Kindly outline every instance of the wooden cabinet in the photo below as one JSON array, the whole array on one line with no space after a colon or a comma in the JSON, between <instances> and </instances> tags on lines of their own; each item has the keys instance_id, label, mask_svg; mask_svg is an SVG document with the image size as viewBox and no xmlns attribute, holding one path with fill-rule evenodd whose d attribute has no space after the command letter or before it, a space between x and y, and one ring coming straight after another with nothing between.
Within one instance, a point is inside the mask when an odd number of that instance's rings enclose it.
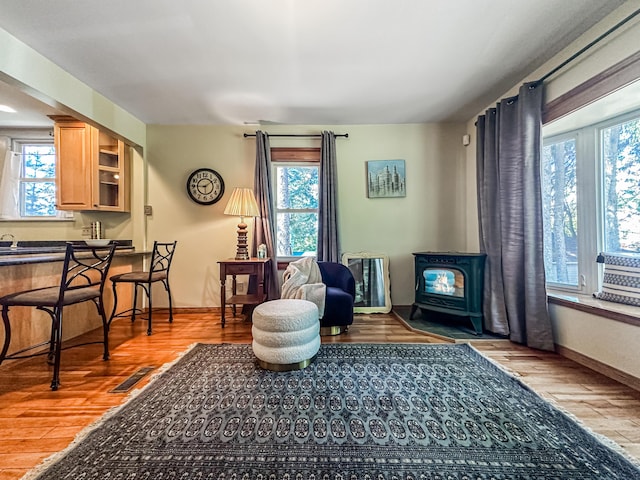
<instances>
[{"instance_id":1,"label":"wooden cabinet","mask_svg":"<svg viewBox=\"0 0 640 480\"><path fill-rule=\"evenodd\" d=\"M83 122L78 121L70 117L55 117L54 140L57 157L56 185L57 205L58 210L92 210L124 212L130 210L129 179L130 149L125 143L109 134Z\"/></svg>"}]
</instances>

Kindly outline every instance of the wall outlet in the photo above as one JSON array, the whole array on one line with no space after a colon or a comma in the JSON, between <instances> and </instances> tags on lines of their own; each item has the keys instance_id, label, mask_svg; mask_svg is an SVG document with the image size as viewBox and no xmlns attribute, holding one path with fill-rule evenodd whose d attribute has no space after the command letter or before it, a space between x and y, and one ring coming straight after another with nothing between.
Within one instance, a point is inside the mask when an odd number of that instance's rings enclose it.
<instances>
[{"instance_id":1,"label":"wall outlet","mask_svg":"<svg viewBox=\"0 0 640 480\"><path fill-rule=\"evenodd\" d=\"M152 215L153 210L151 205L144 205L144 215L148 216Z\"/></svg>"},{"instance_id":2,"label":"wall outlet","mask_svg":"<svg viewBox=\"0 0 640 480\"><path fill-rule=\"evenodd\" d=\"M242 295L246 294L246 283L239 281L237 281L236 286L236 294L238 295ZM225 285L225 289L227 293L227 295L232 295L232 283L231 281L227 281Z\"/></svg>"},{"instance_id":3,"label":"wall outlet","mask_svg":"<svg viewBox=\"0 0 640 480\"><path fill-rule=\"evenodd\" d=\"M81 236L89 238L91 235L91 227L83 227L82 230Z\"/></svg>"}]
</instances>

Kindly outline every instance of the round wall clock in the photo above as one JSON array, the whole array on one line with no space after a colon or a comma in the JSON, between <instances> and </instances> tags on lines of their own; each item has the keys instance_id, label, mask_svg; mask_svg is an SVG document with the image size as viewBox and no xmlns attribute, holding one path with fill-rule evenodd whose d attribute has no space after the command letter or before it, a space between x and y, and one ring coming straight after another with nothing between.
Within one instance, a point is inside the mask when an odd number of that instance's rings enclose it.
<instances>
[{"instance_id":1,"label":"round wall clock","mask_svg":"<svg viewBox=\"0 0 640 480\"><path fill-rule=\"evenodd\" d=\"M194 201L203 205L210 205L215 203L222 198L224 191L224 181L219 173L209 168L199 168L191 173L188 178L186 186L189 197Z\"/></svg>"}]
</instances>

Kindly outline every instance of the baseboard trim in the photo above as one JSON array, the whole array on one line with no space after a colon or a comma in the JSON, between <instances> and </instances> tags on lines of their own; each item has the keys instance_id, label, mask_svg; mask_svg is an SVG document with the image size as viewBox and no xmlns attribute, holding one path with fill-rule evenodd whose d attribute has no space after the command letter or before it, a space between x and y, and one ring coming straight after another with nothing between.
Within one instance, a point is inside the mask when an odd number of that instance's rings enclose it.
<instances>
[{"instance_id":1,"label":"baseboard trim","mask_svg":"<svg viewBox=\"0 0 640 480\"><path fill-rule=\"evenodd\" d=\"M591 369L605 376L621 383L640 392L640 378L635 377L627 373L605 364L566 347L556 344L555 347L557 353L562 356Z\"/></svg>"}]
</instances>

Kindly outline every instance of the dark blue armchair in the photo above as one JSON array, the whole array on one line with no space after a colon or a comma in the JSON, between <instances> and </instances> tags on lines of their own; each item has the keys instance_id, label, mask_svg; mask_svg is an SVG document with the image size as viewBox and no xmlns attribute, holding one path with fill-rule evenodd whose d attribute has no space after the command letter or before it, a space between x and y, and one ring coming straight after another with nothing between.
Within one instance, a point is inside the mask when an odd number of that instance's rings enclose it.
<instances>
[{"instance_id":1,"label":"dark blue armchair","mask_svg":"<svg viewBox=\"0 0 640 480\"><path fill-rule=\"evenodd\" d=\"M353 323L354 311L353 309L355 297L355 280L350 270L343 264L332 262L318 262L319 267L323 282L326 286L326 291L324 315L320 320L320 335L338 335L348 330L348 326Z\"/></svg>"}]
</instances>

